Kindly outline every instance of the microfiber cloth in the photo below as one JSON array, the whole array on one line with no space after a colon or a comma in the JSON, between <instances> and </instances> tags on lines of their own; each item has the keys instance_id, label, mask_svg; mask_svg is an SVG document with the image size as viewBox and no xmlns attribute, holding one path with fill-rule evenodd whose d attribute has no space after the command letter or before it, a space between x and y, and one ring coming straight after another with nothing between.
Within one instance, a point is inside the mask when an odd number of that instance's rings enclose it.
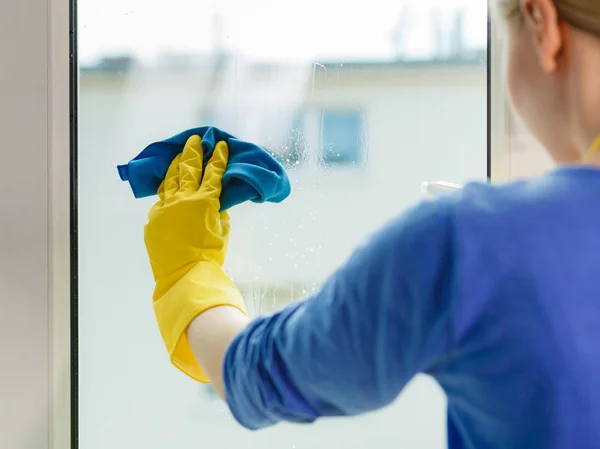
<instances>
[{"instance_id":1,"label":"microfiber cloth","mask_svg":"<svg viewBox=\"0 0 600 449\"><path fill-rule=\"evenodd\" d=\"M233 136L215 127L201 127L190 129L168 139L150 144L137 156L127 164L118 166L118 170L121 180L129 182L135 198L142 198L157 194L158 189L165 177L169 166L178 154L182 153L186 142L192 135L199 135L202 140L205 167L213 152L218 141L226 141L229 148L229 160L227 169L222 180L223 187L220 200L222 211L247 201L258 203L267 202L279 203L287 198L291 192L290 181L283 167L264 149L257 145L239 140Z\"/></svg>"}]
</instances>

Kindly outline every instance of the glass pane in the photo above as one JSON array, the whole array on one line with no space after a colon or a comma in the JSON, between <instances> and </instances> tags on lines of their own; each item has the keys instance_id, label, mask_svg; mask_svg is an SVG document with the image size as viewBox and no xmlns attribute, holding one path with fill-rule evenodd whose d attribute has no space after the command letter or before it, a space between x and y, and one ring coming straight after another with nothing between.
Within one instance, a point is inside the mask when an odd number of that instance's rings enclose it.
<instances>
[{"instance_id":1,"label":"glass pane","mask_svg":"<svg viewBox=\"0 0 600 449\"><path fill-rule=\"evenodd\" d=\"M143 242L143 227L154 198L135 200L128 186L119 180L115 165L127 162L149 144L195 126L213 125L267 148L289 169L294 193L282 204L245 204L232 209L232 234L226 268L240 288L253 315L270 312L313 291L347 257L352 248L391 217L420 198L422 181L443 180L460 183L486 177L486 2L461 0L366 1L351 3L334 0L303 1L179 0L160 2L136 0L80 0L79 7L80 91L79 125L80 365L80 445L81 449L236 448L444 448L446 439L445 398L438 386L427 377L417 377L394 404L384 410L357 418L324 420L312 426L284 425L253 433L240 428L209 388L191 381L170 365L153 316L152 301L153 280Z\"/></svg>"}]
</instances>

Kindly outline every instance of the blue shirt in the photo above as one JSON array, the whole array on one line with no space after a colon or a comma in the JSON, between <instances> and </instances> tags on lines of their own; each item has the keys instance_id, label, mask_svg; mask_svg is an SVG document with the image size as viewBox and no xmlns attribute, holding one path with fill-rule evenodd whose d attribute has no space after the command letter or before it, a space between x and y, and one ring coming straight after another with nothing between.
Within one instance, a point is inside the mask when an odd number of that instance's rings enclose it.
<instances>
[{"instance_id":1,"label":"blue shirt","mask_svg":"<svg viewBox=\"0 0 600 449\"><path fill-rule=\"evenodd\" d=\"M283 420L308 423L325 416L356 415L380 408L392 402L417 372L433 375L448 395L448 429L451 448L600 449L600 170L581 167L562 168L540 178L497 186L470 184L457 194L422 203L397 217L355 253L325 284L320 292L302 302L294 303L273 315L257 318L230 345L223 366L227 402L235 418L248 429L258 429Z\"/></svg>"}]
</instances>

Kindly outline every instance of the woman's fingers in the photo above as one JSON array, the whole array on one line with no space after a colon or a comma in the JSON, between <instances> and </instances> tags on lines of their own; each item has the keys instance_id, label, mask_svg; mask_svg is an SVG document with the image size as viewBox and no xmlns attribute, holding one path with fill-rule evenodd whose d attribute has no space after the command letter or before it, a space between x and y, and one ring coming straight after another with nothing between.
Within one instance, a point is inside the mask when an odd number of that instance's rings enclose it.
<instances>
[{"instance_id":1,"label":"woman's fingers","mask_svg":"<svg viewBox=\"0 0 600 449\"><path fill-rule=\"evenodd\" d=\"M183 151L179 165L179 192L185 195L198 191L202 178L203 156L202 141L199 135L194 135L189 138L186 143Z\"/></svg>"},{"instance_id":2,"label":"woman's fingers","mask_svg":"<svg viewBox=\"0 0 600 449\"><path fill-rule=\"evenodd\" d=\"M202 141L200 137L196 135L189 138L182 153L176 156L170 165L164 180L158 189L159 205L165 205L172 201L177 195L184 196L200 191L207 199L219 209L219 200L222 189L222 179L227 167L229 152L228 144L223 141L218 142L215 146L212 156L203 172L203 156Z\"/></svg>"},{"instance_id":3,"label":"woman's fingers","mask_svg":"<svg viewBox=\"0 0 600 449\"><path fill-rule=\"evenodd\" d=\"M204 195L219 202L222 188L222 179L227 167L229 152L228 146L226 142L220 140L216 145L212 156L207 165L201 187L200 186L200 191Z\"/></svg>"},{"instance_id":4,"label":"woman's fingers","mask_svg":"<svg viewBox=\"0 0 600 449\"><path fill-rule=\"evenodd\" d=\"M181 157L179 153L171 163L167 171L167 173L163 182L159 188L158 194L161 202L167 202L175 196L179 189L179 168Z\"/></svg>"}]
</instances>

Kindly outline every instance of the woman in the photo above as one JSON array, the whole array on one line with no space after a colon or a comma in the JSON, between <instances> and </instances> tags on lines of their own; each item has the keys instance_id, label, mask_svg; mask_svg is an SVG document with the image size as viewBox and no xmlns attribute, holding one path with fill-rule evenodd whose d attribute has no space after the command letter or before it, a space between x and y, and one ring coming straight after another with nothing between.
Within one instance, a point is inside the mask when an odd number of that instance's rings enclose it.
<instances>
[{"instance_id":1,"label":"woman","mask_svg":"<svg viewBox=\"0 0 600 449\"><path fill-rule=\"evenodd\" d=\"M497 0L498 20L505 21L508 56L508 87L514 108L559 165L559 169L539 178L502 185L472 184L456 194L420 204L393 220L347 261L313 297L288 306L274 315L248 320L240 294L222 269L229 229L228 215L219 212L220 179L226 168L227 145L218 146L202 177L200 138L190 138L183 154L174 161L160 192L160 201L152 208L145 238L156 280L155 309L160 328L174 364L197 380L210 381L242 425L254 430L282 421L311 422L323 416L354 415L380 408L392 402L416 373L428 373L436 379L448 395L450 445L457 447L489 448L600 448L600 179L600 140L594 141L600 133L600 0Z\"/></svg>"}]
</instances>

